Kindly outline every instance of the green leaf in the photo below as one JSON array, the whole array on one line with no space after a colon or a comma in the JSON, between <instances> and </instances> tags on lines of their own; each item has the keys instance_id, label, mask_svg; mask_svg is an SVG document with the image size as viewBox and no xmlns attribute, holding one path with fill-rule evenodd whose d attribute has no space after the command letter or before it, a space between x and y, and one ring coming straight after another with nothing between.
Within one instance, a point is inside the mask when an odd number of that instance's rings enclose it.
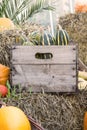
<instances>
[{"instance_id":1,"label":"green leaf","mask_svg":"<svg viewBox=\"0 0 87 130\"><path fill-rule=\"evenodd\" d=\"M3 0L0 4L0 17L7 17L13 20L14 22L14 23L18 24L22 23L26 21L35 14L43 11L44 10L54 10L54 8L46 4L46 0L35 0L37 1L29 0Z\"/></svg>"},{"instance_id":2,"label":"green leaf","mask_svg":"<svg viewBox=\"0 0 87 130\"><path fill-rule=\"evenodd\" d=\"M11 92L9 91L11 91L11 87L9 82L8 79L6 85L8 89L8 92L7 97L10 97L11 96Z\"/></svg>"}]
</instances>

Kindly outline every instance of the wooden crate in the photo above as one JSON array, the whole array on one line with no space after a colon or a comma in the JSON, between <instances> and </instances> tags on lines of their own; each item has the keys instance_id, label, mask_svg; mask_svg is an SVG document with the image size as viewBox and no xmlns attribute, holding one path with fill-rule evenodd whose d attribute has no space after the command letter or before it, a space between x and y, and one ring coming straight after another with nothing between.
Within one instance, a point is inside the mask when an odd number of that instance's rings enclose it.
<instances>
[{"instance_id":1,"label":"wooden crate","mask_svg":"<svg viewBox=\"0 0 87 130\"><path fill-rule=\"evenodd\" d=\"M77 47L78 46L74 45L66 46L13 46L12 49L12 57L11 62L13 67L12 72L12 85L21 85L21 87L28 87L33 92L42 92L40 91L49 92L76 92L78 80L77 67L78 62L77 55ZM49 59L39 59L35 57L37 53L51 53L52 55L53 56Z\"/></svg>"}]
</instances>

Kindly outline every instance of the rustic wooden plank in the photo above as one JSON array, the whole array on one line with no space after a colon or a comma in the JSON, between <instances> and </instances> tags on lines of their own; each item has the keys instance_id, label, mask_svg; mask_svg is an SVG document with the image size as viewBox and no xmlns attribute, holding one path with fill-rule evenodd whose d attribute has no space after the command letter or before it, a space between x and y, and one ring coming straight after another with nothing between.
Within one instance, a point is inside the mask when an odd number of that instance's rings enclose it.
<instances>
[{"instance_id":1,"label":"rustic wooden plank","mask_svg":"<svg viewBox=\"0 0 87 130\"><path fill-rule=\"evenodd\" d=\"M42 90L46 92L75 92L76 90L78 80L77 73L77 59L77 49L76 45L71 45L69 46L18 46L14 47L13 45L12 54L12 63L13 67L12 74L12 85L16 85L20 84L22 88L23 87L27 87L27 89L31 89L32 92L41 92ZM54 56L50 59L39 59L35 58L36 53L50 53Z\"/></svg>"},{"instance_id":2,"label":"rustic wooden plank","mask_svg":"<svg viewBox=\"0 0 87 130\"><path fill-rule=\"evenodd\" d=\"M15 64L74 64L76 61L76 47L75 45L72 45L68 46L19 46L13 47L12 54L12 63ZM50 59L39 59L35 58L36 53L50 53L54 56Z\"/></svg>"},{"instance_id":3,"label":"rustic wooden plank","mask_svg":"<svg viewBox=\"0 0 87 130\"><path fill-rule=\"evenodd\" d=\"M37 92L43 91L42 90L42 89L46 92L75 92L76 88L77 81L76 78L76 67L75 63L74 65L64 65L60 64L62 65L14 65L15 71L16 72L12 71L13 75L12 77L13 85L20 84L22 85L20 86L24 86L29 88L30 86L32 89L32 91Z\"/></svg>"}]
</instances>

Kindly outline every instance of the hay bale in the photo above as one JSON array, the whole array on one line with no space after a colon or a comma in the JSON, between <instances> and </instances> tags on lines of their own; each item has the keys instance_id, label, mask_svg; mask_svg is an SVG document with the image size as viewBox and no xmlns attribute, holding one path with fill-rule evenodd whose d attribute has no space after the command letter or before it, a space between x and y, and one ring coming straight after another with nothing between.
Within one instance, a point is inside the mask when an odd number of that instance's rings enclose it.
<instances>
[{"instance_id":1,"label":"hay bale","mask_svg":"<svg viewBox=\"0 0 87 130\"><path fill-rule=\"evenodd\" d=\"M20 27L22 30L26 35L26 36L30 35L28 34L31 33L35 31L40 31L41 28L45 29L45 26L43 26L39 24L32 23L26 22L28 23L25 23L21 25L20 26ZM47 27L46 28L47 30Z\"/></svg>"},{"instance_id":2,"label":"hay bale","mask_svg":"<svg viewBox=\"0 0 87 130\"><path fill-rule=\"evenodd\" d=\"M33 45L32 41L30 39L30 34L35 31L39 31L42 27L43 28L45 29L44 25L43 27L40 25L31 23L27 23L22 25L21 25L15 29L13 30L9 30L1 32L0 33L0 63L5 65L10 66L11 52L10 54L11 45Z\"/></svg>"},{"instance_id":3,"label":"hay bale","mask_svg":"<svg viewBox=\"0 0 87 130\"><path fill-rule=\"evenodd\" d=\"M22 90L17 88L14 89L12 88L13 93L11 97L2 99L1 97L1 100L5 101L8 105L12 105L20 107L29 117L29 115L31 116L47 130L70 130L74 129L79 130L83 129L83 117L86 110L87 112L87 91L82 91L74 95L61 94L50 94L52 93L44 94L46 93L42 94L43 93L34 94L27 90ZM9 50L12 44L17 44L20 40L20 38L21 34L25 40L26 38L30 32L30 30L32 33L32 30L36 30L39 28L37 27L33 28L33 26L31 26L31 31L27 26L26 29L22 30L21 29L8 31L1 33L0 34L0 62L4 64L9 66L10 60L10 55ZM15 92L16 90L17 89L17 92ZM72 37L74 35L73 33ZM67 27L68 29L68 26ZM78 38L79 40L79 37ZM22 41L21 42L22 44Z\"/></svg>"},{"instance_id":4,"label":"hay bale","mask_svg":"<svg viewBox=\"0 0 87 130\"><path fill-rule=\"evenodd\" d=\"M29 30L31 33L34 29L33 25L32 26L31 24L30 29L29 28L24 30L23 29L25 28L18 27L17 29L4 31L2 32L0 32L0 63L5 65L10 66L11 52L10 54L11 45L15 44L16 45L23 45L24 43L25 42L30 43L29 39L30 38L26 36L29 34ZM36 27L35 25L35 29L36 31ZM32 27L33 29L31 29Z\"/></svg>"},{"instance_id":5,"label":"hay bale","mask_svg":"<svg viewBox=\"0 0 87 130\"><path fill-rule=\"evenodd\" d=\"M10 55L11 56L10 48L11 50L11 45L15 43L16 43L16 39L19 35L18 36L17 31L13 30L9 30L11 31L5 31L1 33L0 31L0 63L5 65L10 66L10 57L11 59Z\"/></svg>"},{"instance_id":6,"label":"hay bale","mask_svg":"<svg viewBox=\"0 0 87 130\"><path fill-rule=\"evenodd\" d=\"M40 94L35 94L28 92L23 92L18 95L17 94L13 97L9 98L5 100L8 105L13 105L19 107L29 116L33 117L36 121L37 122L43 126L45 130L78 130L82 130L83 128L83 119L85 111L87 111L87 91L82 91L75 95L71 95L63 94L59 95L59 94Z\"/></svg>"},{"instance_id":7,"label":"hay bale","mask_svg":"<svg viewBox=\"0 0 87 130\"><path fill-rule=\"evenodd\" d=\"M69 14L63 17L60 17L59 23L61 24L64 29L66 29L66 31L67 31L69 35L71 40L72 40L76 43L78 44L79 50L79 56L86 66L87 64L87 13L77 13L75 14Z\"/></svg>"}]
</instances>

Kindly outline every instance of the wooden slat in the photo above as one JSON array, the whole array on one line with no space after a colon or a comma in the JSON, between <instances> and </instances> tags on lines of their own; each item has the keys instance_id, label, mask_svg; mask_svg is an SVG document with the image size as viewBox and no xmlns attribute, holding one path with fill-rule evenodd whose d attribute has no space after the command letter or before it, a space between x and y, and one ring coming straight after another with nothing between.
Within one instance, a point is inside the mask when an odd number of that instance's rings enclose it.
<instances>
[{"instance_id":1,"label":"wooden slat","mask_svg":"<svg viewBox=\"0 0 87 130\"><path fill-rule=\"evenodd\" d=\"M12 50L12 63L15 64L74 64L76 61L76 46L72 45L74 46L17 46L12 48L16 48ZM49 59L39 59L35 58L36 53L51 53L53 56L53 58Z\"/></svg>"},{"instance_id":2,"label":"wooden slat","mask_svg":"<svg viewBox=\"0 0 87 130\"><path fill-rule=\"evenodd\" d=\"M34 66L30 65L14 65L15 71L13 71L12 82L13 80L13 85L20 84L21 84L21 86L31 87L33 89L31 90L35 92L39 92L43 89L46 92L74 92L76 88L77 87L75 87L77 83L76 82L76 66L74 65L32 65Z\"/></svg>"}]
</instances>

